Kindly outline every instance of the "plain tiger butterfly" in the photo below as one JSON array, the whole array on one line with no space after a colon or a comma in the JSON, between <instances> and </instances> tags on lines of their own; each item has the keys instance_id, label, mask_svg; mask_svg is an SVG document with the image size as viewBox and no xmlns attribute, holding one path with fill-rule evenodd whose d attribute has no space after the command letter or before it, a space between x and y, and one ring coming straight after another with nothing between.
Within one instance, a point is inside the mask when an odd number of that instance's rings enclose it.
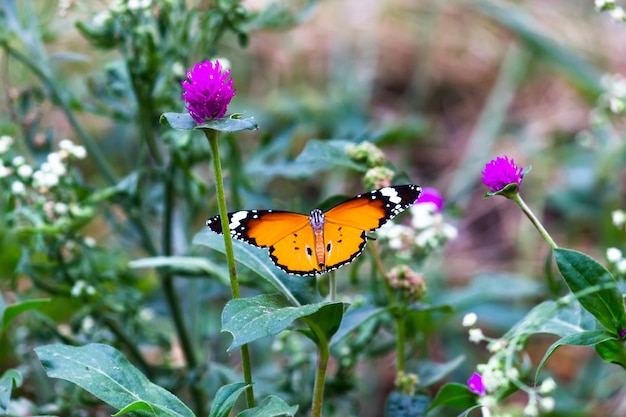
<instances>
[{"instance_id":1,"label":"plain tiger butterfly","mask_svg":"<svg viewBox=\"0 0 626 417\"><path fill-rule=\"evenodd\" d=\"M312 275L321 274L340 267L351 262L361 253L367 242L367 232L372 232L413 204L418 198L422 189L416 185L411 184L386 187L356 196L331 208L325 212L315 209L308 215L285 211L263 210L247 210L228 213L230 234L234 238L255 246L269 249L271 260L281 269L291 274L300 275ZM215 216L207 220L206 224L212 231L222 234L220 216Z\"/></svg>"}]
</instances>

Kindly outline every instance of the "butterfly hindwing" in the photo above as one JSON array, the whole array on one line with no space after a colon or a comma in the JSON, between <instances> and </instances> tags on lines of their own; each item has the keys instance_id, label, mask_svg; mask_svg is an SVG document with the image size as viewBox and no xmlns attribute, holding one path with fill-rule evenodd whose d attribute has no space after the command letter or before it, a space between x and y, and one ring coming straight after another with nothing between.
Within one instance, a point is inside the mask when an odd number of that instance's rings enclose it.
<instances>
[{"instance_id":1,"label":"butterfly hindwing","mask_svg":"<svg viewBox=\"0 0 626 417\"><path fill-rule=\"evenodd\" d=\"M380 227L385 223L410 206L415 202L421 193L421 187L412 184L386 187L366 193L361 194L351 199L337 205L328 210L325 214L325 218L327 222L341 225L350 226L361 230L370 231L374 231Z\"/></svg>"},{"instance_id":2,"label":"butterfly hindwing","mask_svg":"<svg viewBox=\"0 0 626 417\"><path fill-rule=\"evenodd\" d=\"M315 240L311 227L307 227L288 235L270 247L270 256L272 260L278 267L291 274L300 275L314 275L323 272L316 259L315 250Z\"/></svg>"}]
</instances>

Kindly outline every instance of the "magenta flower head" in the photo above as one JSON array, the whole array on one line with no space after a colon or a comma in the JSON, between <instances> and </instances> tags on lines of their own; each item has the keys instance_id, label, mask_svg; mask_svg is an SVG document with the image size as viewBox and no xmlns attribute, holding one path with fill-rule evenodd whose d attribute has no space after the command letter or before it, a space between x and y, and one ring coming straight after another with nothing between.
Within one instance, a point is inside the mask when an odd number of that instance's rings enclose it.
<instances>
[{"instance_id":1,"label":"magenta flower head","mask_svg":"<svg viewBox=\"0 0 626 417\"><path fill-rule=\"evenodd\" d=\"M503 157L499 157L486 164L485 168L482 172L482 181L490 190L489 195L499 194L504 190L506 195L511 192L517 193L521 185L522 179L527 170L522 168L518 168L513 159L509 160L507 156ZM510 186L511 184L515 184L515 186Z\"/></svg>"},{"instance_id":2,"label":"magenta flower head","mask_svg":"<svg viewBox=\"0 0 626 417\"><path fill-rule=\"evenodd\" d=\"M432 203L436 208L436 212L442 212L444 203L443 197L437 189L429 187L423 187L422 192L419 197L415 203L415 204Z\"/></svg>"},{"instance_id":3,"label":"magenta flower head","mask_svg":"<svg viewBox=\"0 0 626 417\"><path fill-rule=\"evenodd\" d=\"M467 382L469 390L481 396L485 395L486 391L485 385L484 384L481 375L475 372L474 372L472 376L469 378Z\"/></svg>"},{"instance_id":4,"label":"magenta flower head","mask_svg":"<svg viewBox=\"0 0 626 417\"><path fill-rule=\"evenodd\" d=\"M195 66L186 73L188 80L183 80L182 85L183 89L182 98L186 103L186 107L190 115L197 123L201 124L209 120L218 119L223 117L231 100L236 93L236 89L233 86L233 81L230 77L230 70L224 71L218 60L213 63L208 60L201 63L196 63Z\"/></svg>"}]
</instances>

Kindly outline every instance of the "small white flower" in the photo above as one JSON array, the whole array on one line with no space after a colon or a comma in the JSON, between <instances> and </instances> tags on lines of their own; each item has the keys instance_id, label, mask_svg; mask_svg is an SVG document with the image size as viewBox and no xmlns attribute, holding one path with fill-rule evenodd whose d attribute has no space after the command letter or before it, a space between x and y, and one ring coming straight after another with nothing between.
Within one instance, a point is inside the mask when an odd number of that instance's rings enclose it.
<instances>
[{"instance_id":1,"label":"small white flower","mask_svg":"<svg viewBox=\"0 0 626 417\"><path fill-rule=\"evenodd\" d=\"M612 221L612 222L616 227L620 228L623 227L626 223L626 213L622 210L616 210L611 213Z\"/></svg>"},{"instance_id":2,"label":"small white flower","mask_svg":"<svg viewBox=\"0 0 626 417\"><path fill-rule=\"evenodd\" d=\"M544 411L549 412L553 410L555 406L555 402L554 398L550 397L544 397L539 400L539 407Z\"/></svg>"},{"instance_id":3,"label":"small white flower","mask_svg":"<svg viewBox=\"0 0 626 417\"><path fill-rule=\"evenodd\" d=\"M609 100L609 107L611 111L615 114L618 114L622 112L626 107L626 106L623 100L619 97L611 97Z\"/></svg>"},{"instance_id":4,"label":"small white flower","mask_svg":"<svg viewBox=\"0 0 626 417\"><path fill-rule=\"evenodd\" d=\"M549 377L544 380L541 385L538 391L542 394L547 394L555 390L557 386L555 380Z\"/></svg>"},{"instance_id":5,"label":"small white flower","mask_svg":"<svg viewBox=\"0 0 626 417\"><path fill-rule=\"evenodd\" d=\"M598 10L602 10L606 5L612 4L615 2L612 0L594 0L594 4L596 9Z\"/></svg>"},{"instance_id":6,"label":"small white flower","mask_svg":"<svg viewBox=\"0 0 626 417\"><path fill-rule=\"evenodd\" d=\"M24 164L19 166L17 170L17 174L24 179L25 179L29 178L32 174L33 173L33 169L30 165L26 164Z\"/></svg>"},{"instance_id":7,"label":"small white flower","mask_svg":"<svg viewBox=\"0 0 626 417\"><path fill-rule=\"evenodd\" d=\"M12 173L12 169L7 167L3 165L2 161L0 161L0 178L3 178L8 176Z\"/></svg>"},{"instance_id":8,"label":"small white flower","mask_svg":"<svg viewBox=\"0 0 626 417\"><path fill-rule=\"evenodd\" d=\"M536 403L533 401L527 404L523 411L523 415L527 417L534 417L538 415L538 409Z\"/></svg>"},{"instance_id":9,"label":"small white flower","mask_svg":"<svg viewBox=\"0 0 626 417\"><path fill-rule=\"evenodd\" d=\"M506 349L507 345L507 343L505 339L497 339L489 344L487 348L490 352L495 353L500 351Z\"/></svg>"},{"instance_id":10,"label":"small white flower","mask_svg":"<svg viewBox=\"0 0 626 417\"><path fill-rule=\"evenodd\" d=\"M131 10L137 10L146 8L150 6L152 0L128 0L127 5L128 9Z\"/></svg>"},{"instance_id":11,"label":"small white flower","mask_svg":"<svg viewBox=\"0 0 626 417\"><path fill-rule=\"evenodd\" d=\"M85 291L88 295L92 296L96 294L96 288L91 285L89 285L85 287Z\"/></svg>"},{"instance_id":12,"label":"small white flower","mask_svg":"<svg viewBox=\"0 0 626 417\"><path fill-rule=\"evenodd\" d=\"M448 240L455 240L458 235L458 230L455 226L448 224L443 224L442 227L442 233L446 238Z\"/></svg>"},{"instance_id":13,"label":"small white flower","mask_svg":"<svg viewBox=\"0 0 626 417\"><path fill-rule=\"evenodd\" d=\"M14 181L11 186L12 193L16 195L22 195L25 193L26 189L25 185L22 182L18 181Z\"/></svg>"},{"instance_id":14,"label":"small white flower","mask_svg":"<svg viewBox=\"0 0 626 417\"><path fill-rule=\"evenodd\" d=\"M68 205L62 202L56 202L54 205L54 209L53 207L54 212L60 215L66 214L68 211Z\"/></svg>"},{"instance_id":15,"label":"small white flower","mask_svg":"<svg viewBox=\"0 0 626 417\"><path fill-rule=\"evenodd\" d=\"M616 263L622 259L622 251L617 248L613 247L611 247L606 250L606 257L608 261L612 263Z\"/></svg>"},{"instance_id":16,"label":"small white flower","mask_svg":"<svg viewBox=\"0 0 626 417\"><path fill-rule=\"evenodd\" d=\"M111 20L111 15L109 11L108 10L104 10L99 12L95 14L92 20L93 25L97 27L101 27L105 25L107 22Z\"/></svg>"},{"instance_id":17,"label":"small white flower","mask_svg":"<svg viewBox=\"0 0 626 417\"><path fill-rule=\"evenodd\" d=\"M0 155L6 153L13 144L14 142L13 138L9 136L5 135L1 136L0 137Z\"/></svg>"},{"instance_id":18,"label":"small white flower","mask_svg":"<svg viewBox=\"0 0 626 417\"><path fill-rule=\"evenodd\" d=\"M483 340L484 340L484 335L481 329L479 328L473 328L469 330L469 341L474 343L478 343Z\"/></svg>"},{"instance_id":19,"label":"small white flower","mask_svg":"<svg viewBox=\"0 0 626 417\"><path fill-rule=\"evenodd\" d=\"M433 203L424 203L420 204L413 204L409 209L412 215L411 222L412 227L419 230L425 229L433 226L437 220L436 209L437 211L437 206Z\"/></svg>"},{"instance_id":20,"label":"small white flower","mask_svg":"<svg viewBox=\"0 0 626 417\"><path fill-rule=\"evenodd\" d=\"M95 324L95 323L94 319L90 316L86 316L82 321L81 326L82 330L87 333L88 333L94 328Z\"/></svg>"},{"instance_id":21,"label":"small white flower","mask_svg":"<svg viewBox=\"0 0 626 417\"><path fill-rule=\"evenodd\" d=\"M626 273L626 259L621 259L621 260L617 262L616 266L618 271L623 274Z\"/></svg>"},{"instance_id":22,"label":"small white flower","mask_svg":"<svg viewBox=\"0 0 626 417\"><path fill-rule=\"evenodd\" d=\"M508 368L506 372L506 377L510 380L517 380L519 377L519 371L515 368Z\"/></svg>"},{"instance_id":23,"label":"small white flower","mask_svg":"<svg viewBox=\"0 0 626 417\"><path fill-rule=\"evenodd\" d=\"M488 408L486 409L492 408L497 405L497 400L494 396L488 395L486 395L479 398L478 401L482 406Z\"/></svg>"},{"instance_id":24,"label":"small white flower","mask_svg":"<svg viewBox=\"0 0 626 417\"><path fill-rule=\"evenodd\" d=\"M78 159L84 159L87 155L86 148L80 145L77 145L72 148L71 154Z\"/></svg>"},{"instance_id":25,"label":"small white flower","mask_svg":"<svg viewBox=\"0 0 626 417\"><path fill-rule=\"evenodd\" d=\"M86 246L91 247L95 247L97 242L96 243L96 239L90 236L85 236L84 238L84 242Z\"/></svg>"},{"instance_id":26,"label":"small white flower","mask_svg":"<svg viewBox=\"0 0 626 417\"><path fill-rule=\"evenodd\" d=\"M471 327L475 325L477 321L477 315L472 312L465 315L462 320L462 326L465 327Z\"/></svg>"},{"instance_id":27,"label":"small white flower","mask_svg":"<svg viewBox=\"0 0 626 417\"><path fill-rule=\"evenodd\" d=\"M11 162L11 163L14 167L18 167L25 163L25 159L23 156L19 155L19 156L14 157Z\"/></svg>"},{"instance_id":28,"label":"small white flower","mask_svg":"<svg viewBox=\"0 0 626 417\"><path fill-rule=\"evenodd\" d=\"M71 295L74 297L79 297L83 292L86 286L87 285L85 281L81 280L78 280L72 287L71 291Z\"/></svg>"}]
</instances>

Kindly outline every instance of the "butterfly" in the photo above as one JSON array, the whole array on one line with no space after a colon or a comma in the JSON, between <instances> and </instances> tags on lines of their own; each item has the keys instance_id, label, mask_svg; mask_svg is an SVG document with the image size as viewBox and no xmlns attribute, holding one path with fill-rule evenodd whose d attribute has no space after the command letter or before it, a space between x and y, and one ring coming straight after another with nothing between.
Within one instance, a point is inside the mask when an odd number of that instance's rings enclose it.
<instances>
[{"instance_id":1,"label":"butterfly","mask_svg":"<svg viewBox=\"0 0 626 417\"><path fill-rule=\"evenodd\" d=\"M386 187L358 195L333 207L326 211L315 209L308 215L286 211L264 210L246 210L229 213L228 218L231 237L255 246L269 249L270 258L276 266L290 274L299 275L313 275L322 274L340 267L351 262L361 253L367 242L367 232L372 232L413 204L418 198L422 189L415 184ZM223 233L220 216L215 216L205 221L208 228L217 233Z\"/></svg>"}]
</instances>

